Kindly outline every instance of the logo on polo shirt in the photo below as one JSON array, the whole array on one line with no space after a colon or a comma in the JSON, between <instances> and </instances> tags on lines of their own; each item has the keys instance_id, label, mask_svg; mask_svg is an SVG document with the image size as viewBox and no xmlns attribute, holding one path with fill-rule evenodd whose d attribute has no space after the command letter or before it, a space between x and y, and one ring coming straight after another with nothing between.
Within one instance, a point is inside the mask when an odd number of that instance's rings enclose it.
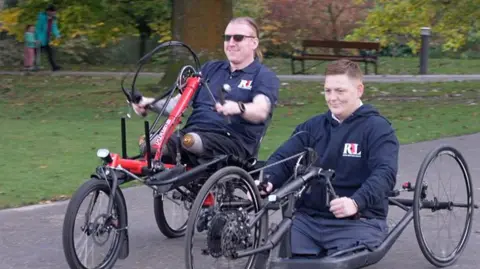
<instances>
[{"instance_id":1,"label":"logo on polo shirt","mask_svg":"<svg viewBox=\"0 0 480 269\"><path fill-rule=\"evenodd\" d=\"M359 145L355 143L345 143L343 152L343 156L348 157L361 157L361 151L359 151Z\"/></svg>"},{"instance_id":2,"label":"logo on polo shirt","mask_svg":"<svg viewBox=\"0 0 480 269\"><path fill-rule=\"evenodd\" d=\"M242 79L237 87L242 89L251 90L252 88L252 80L244 80Z\"/></svg>"}]
</instances>

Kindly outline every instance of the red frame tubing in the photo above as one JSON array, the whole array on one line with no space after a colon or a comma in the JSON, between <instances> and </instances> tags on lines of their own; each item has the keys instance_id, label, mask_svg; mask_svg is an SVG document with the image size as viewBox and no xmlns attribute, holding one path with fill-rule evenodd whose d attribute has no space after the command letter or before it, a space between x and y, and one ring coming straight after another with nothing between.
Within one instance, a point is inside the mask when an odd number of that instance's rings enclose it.
<instances>
[{"instance_id":1,"label":"red frame tubing","mask_svg":"<svg viewBox=\"0 0 480 269\"><path fill-rule=\"evenodd\" d=\"M210 191L207 195L207 196L204 201L203 206L204 207L209 207L213 206L215 201L214 196Z\"/></svg>"},{"instance_id":2,"label":"red frame tubing","mask_svg":"<svg viewBox=\"0 0 480 269\"><path fill-rule=\"evenodd\" d=\"M174 131L176 126L179 124L181 117L199 86L201 78L199 77L187 77L187 82L182 94L177 104L172 111L159 134L159 136L156 140L154 144L154 148L156 148L156 153L154 159L156 161L160 160L163 146L170 137Z\"/></svg>"},{"instance_id":3,"label":"red frame tubing","mask_svg":"<svg viewBox=\"0 0 480 269\"><path fill-rule=\"evenodd\" d=\"M177 104L172 111L159 134L159 136L156 140L153 147L156 148L156 152L154 160L160 160L161 156L161 150L166 142L170 137L179 123L182 115L186 109L189 103L199 86L201 79L200 77L187 77L187 82L182 94ZM111 153L112 161L108 166L115 167L119 165L123 168L134 174L138 175L142 174L142 168L148 166L147 160L134 160L122 158L119 154ZM164 167L171 168L175 165L168 164L164 164Z\"/></svg>"},{"instance_id":4,"label":"red frame tubing","mask_svg":"<svg viewBox=\"0 0 480 269\"><path fill-rule=\"evenodd\" d=\"M119 154L114 153L110 153L113 161L109 164L112 167L116 167L119 165L123 168L134 174L138 175L142 175L142 170L143 168L148 166L148 164L146 160L136 160L126 159L122 158ZM175 165L169 164L165 164L163 165L167 168L171 168Z\"/></svg>"},{"instance_id":5,"label":"red frame tubing","mask_svg":"<svg viewBox=\"0 0 480 269\"><path fill-rule=\"evenodd\" d=\"M116 167L119 165L123 168L137 175L142 173L142 168L147 166L147 161L145 160L134 160L126 159L122 158L119 154L113 153L111 153L112 160L113 160L110 164L111 167Z\"/></svg>"}]
</instances>

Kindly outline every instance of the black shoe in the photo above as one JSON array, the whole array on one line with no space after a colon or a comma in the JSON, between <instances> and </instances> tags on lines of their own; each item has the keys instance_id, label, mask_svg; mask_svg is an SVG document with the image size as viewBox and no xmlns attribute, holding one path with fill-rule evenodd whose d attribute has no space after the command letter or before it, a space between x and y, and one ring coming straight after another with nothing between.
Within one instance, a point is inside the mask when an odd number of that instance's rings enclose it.
<instances>
[{"instance_id":1,"label":"black shoe","mask_svg":"<svg viewBox=\"0 0 480 269\"><path fill-rule=\"evenodd\" d=\"M56 66L52 68L52 71L57 71L61 69L61 67L60 66Z\"/></svg>"}]
</instances>

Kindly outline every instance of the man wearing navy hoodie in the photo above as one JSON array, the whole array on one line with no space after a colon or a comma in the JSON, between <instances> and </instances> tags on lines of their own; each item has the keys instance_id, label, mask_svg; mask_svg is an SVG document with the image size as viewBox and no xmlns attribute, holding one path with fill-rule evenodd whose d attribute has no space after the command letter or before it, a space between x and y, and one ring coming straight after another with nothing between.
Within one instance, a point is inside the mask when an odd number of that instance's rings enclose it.
<instances>
[{"instance_id":1,"label":"man wearing navy hoodie","mask_svg":"<svg viewBox=\"0 0 480 269\"><path fill-rule=\"evenodd\" d=\"M315 165L322 168L335 170L335 178L332 183L338 198L328 197L324 183L316 183L302 195L297 204L291 232L291 251L294 256L324 256L359 245L365 245L369 247L376 247L383 241L388 232L386 220L388 212L388 192L395 187L398 162L399 142L389 121L385 118L371 105L363 104L360 98L364 92L363 77L361 70L357 64L348 60L339 60L329 64L326 70L324 88L326 101L329 109L326 113L315 116L297 126L290 138L272 154L266 164L271 164L303 151L308 147L314 149L318 155ZM296 159L266 168L264 181L268 182L266 189L268 193L282 186L292 174Z\"/></svg>"}]
</instances>

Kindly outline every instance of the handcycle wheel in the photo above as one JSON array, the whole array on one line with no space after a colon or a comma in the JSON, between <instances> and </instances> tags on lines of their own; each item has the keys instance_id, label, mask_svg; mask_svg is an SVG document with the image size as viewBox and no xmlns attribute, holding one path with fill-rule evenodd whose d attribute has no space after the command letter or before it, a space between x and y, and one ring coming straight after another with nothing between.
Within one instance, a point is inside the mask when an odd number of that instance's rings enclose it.
<instances>
[{"instance_id":1,"label":"handcycle wheel","mask_svg":"<svg viewBox=\"0 0 480 269\"><path fill-rule=\"evenodd\" d=\"M70 268L79 268L83 269L90 268L112 268L119 256L121 245L125 238L125 233L126 219L127 215L125 202L119 190L116 190L115 197L113 204L113 209L111 213L107 212L108 204L111 193L111 191L106 181L93 178L84 183L74 194L68 205L64 220L62 233L64 253ZM83 203L90 194L93 194L87 205L87 212L81 214L79 219L76 218L81 208ZM102 255L99 250L106 246L110 238L111 242L110 247L106 247L106 254ZM80 232L81 237L76 243L75 236L75 230ZM81 250L77 251L76 246L80 246ZM98 263L95 263L95 258L99 259ZM92 260L95 264L89 265ZM94 216L94 212L99 214ZM93 257L88 257L90 253Z\"/></svg>"},{"instance_id":2,"label":"handcycle wheel","mask_svg":"<svg viewBox=\"0 0 480 269\"><path fill-rule=\"evenodd\" d=\"M187 226L188 217L188 213L189 209L184 207L191 207L192 202L185 200L186 198L184 194L179 194L179 197L175 197L179 192L175 190L163 194L155 197L154 200L154 213L156 222L159 229L166 237L171 238L176 238L184 236ZM182 209L186 209L187 213L184 221L181 221L181 225L177 228L167 220L170 215L175 215L179 213ZM165 209L167 200L175 204L179 205L179 207L172 210ZM183 192L188 192L188 190L182 189Z\"/></svg>"},{"instance_id":3,"label":"handcycle wheel","mask_svg":"<svg viewBox=\"0 0 480 269\"><path fill-rule=\"evenodd\" d=\"M440 146L431 151L426 157L423 162L418 173L415 188L413 204L414 224L415 232L420 249L427 260L433 265L437 267L444 267L452 265L459 257L465 248L471 232L474 208L473 189L471 177L466 161L460 152L455 148L448 146ZM439 225L440 220L451 223L456 227L463 226L463 230L454 234L450 229L444 232L444 225ZM451 244L451 250L446 250L450 246L441 247L440 253L435 252L442 236L448 237L448 244ZM448 184L443 180L448 176L444 175L451 172L456 171L453 178L457 182ZM427 236L434 234L438 237L436 240L427 241ZM462 193L467 196L459 202L457 196ZM452 242L452 237L456 235L459 237L458 243ZM431 168L433 167L441 170L432 175ZM453 168L446 165L444 159L455 165ZM426 215L422 216L419 214L421 210L427 211ZM442 166L434 163L438 160L442 160ZM447 190L451 190L454 189L453 193L447 195ZM438 182L432 179L435 176L439 176ZM434 215L438 218L433 222ZM438 186L434 186L434 183L438 183ZM447 212L445 216L442 212ZM452 179L451 175L448 179ZM463 221L462 216L465 216Z\"/></svg>"},{"instance_id":4,"label":"handcycle wheel","mask_svg":"<svg viewBox=\"0 0 480 269\"><path fill-rule=\"evenodd\" d=\"M238 167L228 166L219 170L208 179L202 187L197 195L189 215L186 234L185 260L187 269L204 268L265 268L269 253L256 254L245 258L233 259L230 257L226 258L232 249L231 242L247 241L241 231L233 232L233 237L227 237L228 232L232 230L231 226L241 227L245 227L241 221L241 212L249 211L254 214L261 210L261 197L252 177L244 170ZM250 241L249 249L258 247L261 241L267 236L268 228L268 214L263 214L257 224L252 227L253 232L248 231ZM232 186L238 187L239 193L246 194L247 198L236 200L227 194L225 190L233 188ZM202 258L206 259L206 257L223 259L223 261L208 262L204 260L200 261L194 259L194 254L199 254ZM194 233L201 229L206 231L206 238L195 238ZM205 248L198 250L194 246L194 242L199 243L199 241L206 242L202 244ZM221 197L228 197L228 200L220 202ZM221 190L216 192L214 190L217 184ZM220 212L222 206L229 207ZM244 265L237 265L243 261ZM215 208L220 209L217 213ZM233 183L228 183L230 179ZM221 182L225 179L225 183Z\"/></svg>"}]
</instances>

